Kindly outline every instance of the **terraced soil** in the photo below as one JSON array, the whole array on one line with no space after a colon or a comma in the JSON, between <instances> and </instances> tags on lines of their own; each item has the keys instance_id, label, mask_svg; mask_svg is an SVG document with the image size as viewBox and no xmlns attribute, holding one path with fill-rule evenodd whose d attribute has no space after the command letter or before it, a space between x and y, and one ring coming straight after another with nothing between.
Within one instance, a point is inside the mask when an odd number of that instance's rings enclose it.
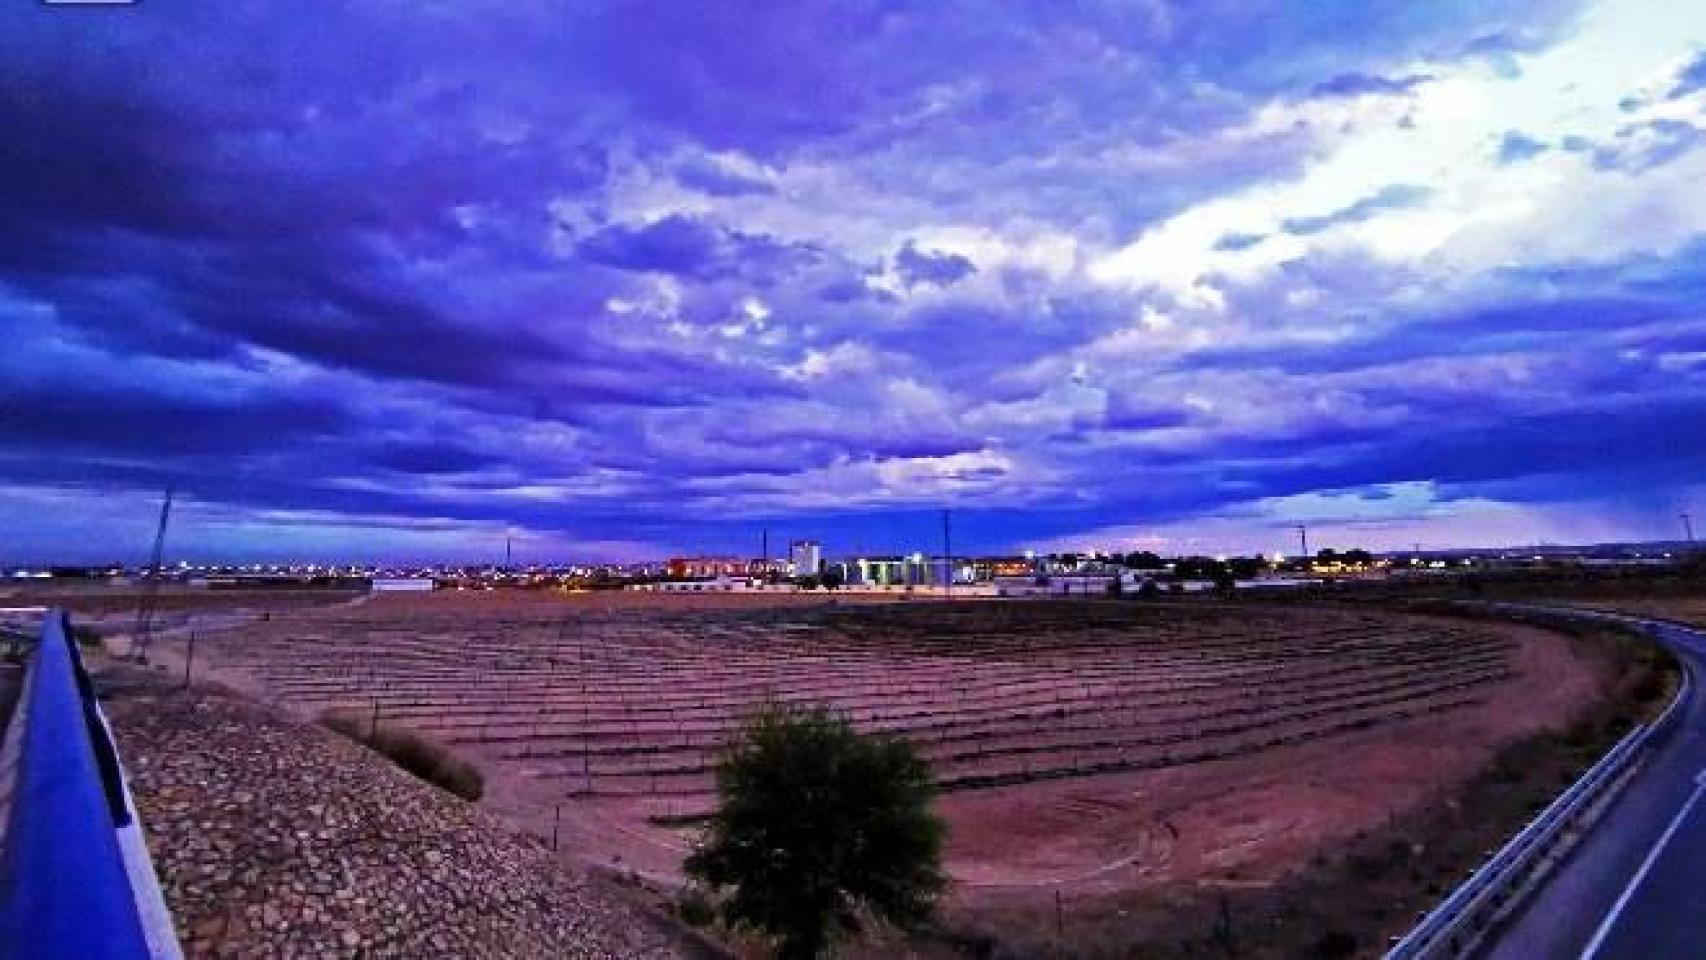
<instances>
[{"instance_id":1,"label":"terraced soil","mask_svg":"<svg viewBox=\"0 0 1706 960\"><path fill-rule=\"evenodd\" d=\"M671 598L440 593L289 613L200 639L198 669L304 717L339 708L427 734L477 762L488 774L486 806L544 834L556 830L583 857L668 881L713 800L711 771L718 751L745 712L764 699L833 704L865 729L905 734L934 762L952 831L948 860L963 902L1007 901L1066 886L1102 892L1295 867L1313 848L1426 798L1469 773L1499 742L1560 720L1593 692L1598 677L1558 637L1522 629L1365 612L1070 602L993 602L860 606L677 603Z\"/></svg>"}]
</instances>

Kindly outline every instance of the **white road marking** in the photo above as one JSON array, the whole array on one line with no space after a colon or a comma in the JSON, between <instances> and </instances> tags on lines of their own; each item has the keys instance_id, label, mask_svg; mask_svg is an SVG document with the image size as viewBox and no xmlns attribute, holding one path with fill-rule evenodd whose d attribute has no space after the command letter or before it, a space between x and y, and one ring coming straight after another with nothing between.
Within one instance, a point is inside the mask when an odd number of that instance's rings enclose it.
<instances>
[{"instance_id":1,"label":"white road marking","mask_svg":"<svg viewBox=\"0 0 1706 960\"><path fill-rule=\"evenodd\" d=\"M1696 788L1651 850L1640 868L1631 880L1581 955L1581 960L1593 960L1619 919L1622 913L1672 838L1695 805L1706 792L1706 770L1702 770L1695 778Z\"/></svg>"}]
</instances>

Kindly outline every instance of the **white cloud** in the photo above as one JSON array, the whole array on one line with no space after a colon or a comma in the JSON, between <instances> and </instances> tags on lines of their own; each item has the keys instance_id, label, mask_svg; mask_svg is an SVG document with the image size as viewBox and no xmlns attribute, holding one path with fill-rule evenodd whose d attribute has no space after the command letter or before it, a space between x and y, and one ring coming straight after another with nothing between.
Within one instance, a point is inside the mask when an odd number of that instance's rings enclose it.
<instances>
[{"instance_id":1,"label":"white cloud","mask_svg":"<svg viewBox=\"0 0 1706 960\"><path fill-rule=\"evenodd\" d=\"M1349 117L1343 103L1276 105L1257 115L1256 128L1299 122L1326 127L1323 153L1295 180L1258 186L1196 205L1089 262L1088 275L1096 282L1116 288L1158 288L1188 303L1212 303L1216 276L1247 283L1301 257L1349 249L1398 263L1437 260L1435 270L1479 272L1515 264L1611 259L1639 250L1667 251L1697 233L1706 219L1706 192L1685 185L1706 180L1706 150L1635 178L1595 169L1588 157L1555 151L1525 163L1498 165L1495 144L1511 129L1552 145L1569 136L1610 141L1635 118L1618 108L1624 93L1656 90L1706 35L1706 7L1645 0L1602 4L1589 12L1575 36L1522 62L1521 72L1507 76L1474 61L1455 65L1415 64L1414 69L1437 75L1407 98L1362 98ZM1344 210L1394 184L1424 184L1433 191L1426 201L1299 237L1282 232L1286 220ZM1699 105L1649 107L1653 115L1699 118ZM1266 236L1266 240L1237 249L1216 248L1229 235Z\"/></svg>"}]
</instances>

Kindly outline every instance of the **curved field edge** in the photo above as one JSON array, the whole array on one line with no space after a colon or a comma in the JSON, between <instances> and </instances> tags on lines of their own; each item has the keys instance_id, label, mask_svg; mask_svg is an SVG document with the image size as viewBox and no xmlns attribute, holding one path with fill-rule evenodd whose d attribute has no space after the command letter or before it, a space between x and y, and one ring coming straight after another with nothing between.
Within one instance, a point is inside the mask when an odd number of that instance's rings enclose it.
<instances>
[{"instance_id":1,"label":"curved field edge","mask_svg":"<svg viewBox=\"0 0 1706 960\"><path fill-rule=\"evenodd\" d=\"M1652 719L1670 702L1680 681L1680 667L1663 647L1629 630L1610 625L1586 625L1436 604L1406 606L1408 612L1537 626L1568 637L1578 655L1599 660L1611 670L1608 686L1565 727L1523 737L1500 748L1479 772L1433 802L1354 835L1350 842L1319 854L1272 885L1227 885L1169 892L1148 902L1127 902L1108 916L1035 916L1030 934L990 928L974 919L940 930L935 938L945 953L989 957L1345 957L1377 955L1530 819L1610 749L1634 724Z\"/></svg>"}]
</instances>

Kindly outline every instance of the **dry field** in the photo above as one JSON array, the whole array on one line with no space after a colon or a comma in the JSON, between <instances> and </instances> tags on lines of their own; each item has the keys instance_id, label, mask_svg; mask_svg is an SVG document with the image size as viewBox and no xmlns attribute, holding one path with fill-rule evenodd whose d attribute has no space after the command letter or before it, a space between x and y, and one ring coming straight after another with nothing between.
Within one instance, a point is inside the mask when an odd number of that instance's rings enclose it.
<instances>
[{"instance_id":1,"label":"dry field","mask_svg":"<svg viewBox=\"0 0 1706 960\"><path fill-rule=\"evenodd\" d=\"M196 671L305 717L340 708L431 736L478 763L488 776L485 804L512 821L549 835L586 860L671 882L693 837L692 818L710 809L715 754L746 709L765 698L835 704L865 729L904 733L936 765L951 831L947 865L956 881L951 914L1051 917L1060 890L1070 912L1111 909L1134 890L1270 882L1338 842L1442 795L1474 773L1501 743L1562 723L1602 685L1599 669L1574 657L1565 638L1525 628L1366 612L1092 602L971 602L864 606L794 598L445 593L292 611L200 638ZM175 670L179 639L159 648Z\"/></svg>"}]
</instances>

